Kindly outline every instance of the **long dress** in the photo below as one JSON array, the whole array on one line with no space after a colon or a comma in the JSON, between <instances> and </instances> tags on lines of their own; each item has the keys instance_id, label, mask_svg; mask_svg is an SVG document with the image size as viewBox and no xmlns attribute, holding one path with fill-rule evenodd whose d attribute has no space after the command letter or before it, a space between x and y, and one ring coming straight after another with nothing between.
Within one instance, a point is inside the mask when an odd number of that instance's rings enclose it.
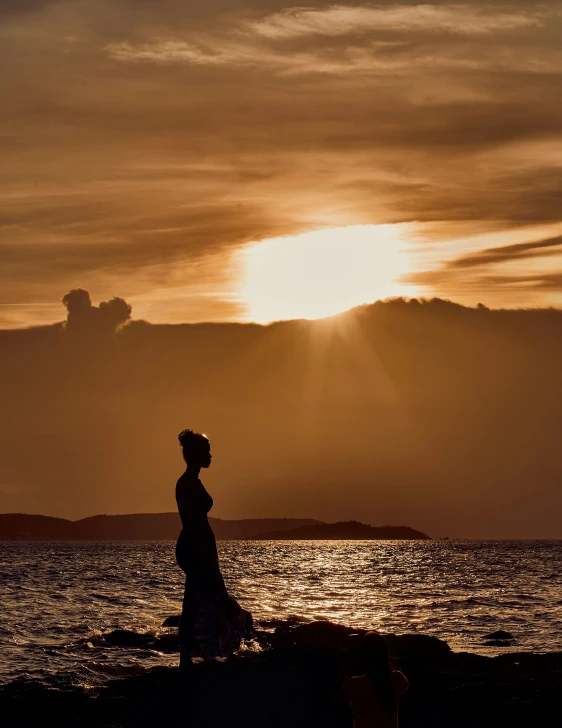
<instances>
[{"instance_id":1,"label":"long dress","mask_svg":"<svg viewBox=\"0 0 562 728\"><path fill-rule=\"evenodd\" d=\"M191 476L186 472L179 479L176 486L176 499L183 528L176 544L176 555L177 563L186 575L184 598L179 627L180 653L186 656L199 656L205 659L221 656L229 656L239 648L247 626L244 612L233 597L229 596L220 570L215 537L209 523L207 515L213 505L213 501L198 478Z\"/></svg>"}]
</instances>

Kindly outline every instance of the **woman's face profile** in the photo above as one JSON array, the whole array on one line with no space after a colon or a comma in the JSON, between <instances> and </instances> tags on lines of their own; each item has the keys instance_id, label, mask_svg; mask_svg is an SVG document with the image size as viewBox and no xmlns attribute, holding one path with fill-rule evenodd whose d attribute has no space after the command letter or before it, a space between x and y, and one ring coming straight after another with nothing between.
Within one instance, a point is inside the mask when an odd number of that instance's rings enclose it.
<instances>
[{"instance_id":1,"label":"woman's face profile","mask_svg":"<svg viewBox=\"0 0 562 728\"><path fill-rule=\"evenodd\" d=\"M182 450L184 461L189 467L208 468L212 460L210 442L204 434L195 433L191 430L185 430L180 433L178 437Z\"/></svg>"},{"instance_id":2,"label":"woman's face profile","mask_svg":"<svg viewBox=\"0 0 562 728\"><path fill-rule=\"evenodd\" d=\"M208 468L212 461L211 449L209 441L205 441L201 443L200 458L200 464L202 468Z\"/></svg>"}]
</instances>

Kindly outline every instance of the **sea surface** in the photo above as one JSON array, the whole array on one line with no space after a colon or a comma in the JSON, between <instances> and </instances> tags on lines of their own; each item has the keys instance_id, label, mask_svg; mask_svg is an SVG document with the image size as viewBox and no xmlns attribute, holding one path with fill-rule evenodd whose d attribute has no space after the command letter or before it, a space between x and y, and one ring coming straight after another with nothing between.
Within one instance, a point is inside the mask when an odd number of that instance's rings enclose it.
<instances>
[{"instance_id":1,"label":"sea surface","mask_svg":"<svg viewBox=\"0 0 562 728\"><path fill-rule=\"evenodd\" d=\"M258 622L294 616L307 620L323 619L395 633L419 632L445 639L454 650L494 655L507 648L487 646L482 637L501 628L517 637L510 651L562 651L562 541L223 541L218 544L221 564L229 590ZM94 686L112 677L134 674L157 664L177 664L177 656L154 651L109 646L102 635L113 629L162 632L163 619L180 611L183 588L182 573L175 564L173 541L130 541L126 542L0 542L0 684L23 677L61 688L73 685Z\"/></svg>"}]
</instances>

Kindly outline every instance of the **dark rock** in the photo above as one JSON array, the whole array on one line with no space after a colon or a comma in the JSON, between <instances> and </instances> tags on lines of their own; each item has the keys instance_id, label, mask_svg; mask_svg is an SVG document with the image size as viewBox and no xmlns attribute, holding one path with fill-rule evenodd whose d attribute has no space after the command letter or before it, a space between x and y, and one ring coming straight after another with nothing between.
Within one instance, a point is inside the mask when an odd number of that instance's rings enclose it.
<instances>
[{"instance_id":1,"label":"dark rock","mask_svg":"<svg viewBox=\"0 0 562 728\"><path fill-rule=\"evenodd\" d=\"M164 627L178 627L181 615L173 615L168 617L164 620L164 621L161 626Z\"/></svg>"},{"instance_id":2,"label":"dark rock","mask_svg":"<svg viewBox=\"0 0 562 728\"><path fill-rule=\"evenodd\" d=\"M506 631L500 630L495 632L494 632L484 636L483 639L486 640L512 640L516 638L513 635Z\"/></svg>"},{"instance_id":3,"label":"dark rock","mask_svg":"<svg viewBox=\"0 0 562 728\"><path fill-rule=\"evenodd\" d=\"M455 653L451 652L447 664L449 668L469 674L476 674L484 672L490 669L491 662L494 658L487 656L480 655L472 653L464 652Z\"/></svg>"},{"instance_id":4,"label":"dark rock","mask_svg":"<svg viewBox=\"0 0 562 728\"><path fill-rule=\"evenodd\" d=\"M154 635L139 633L129 630L115 630L103 635L104 640L110 644L117 646L143 648L147 647L154 643Z\"/></svg>"},{"instance_id":5,"label":"dark rock","mask_svg":"<svg viewBox=\"0 0 562 728\"><path fill-rule=\"evenodd\" d=\"M386 637L391 655L398 658L407 657L440 657L447 656L452 652L447 642L431 636L420 634L409 634L399 635L389 634L384 637Z\"/></svg>"},{"instance_id":6,"label":"dark rock","mask_svg":"<svg viewBox=\"0 0 562 728\"><path fill-rule=\"evenodd\" d=\"M515 640L498 639L494 640L486 640L486 646L493 647L500 647L505 648L513 646L515 644Z\"/></svg>"},{"instance_id":7,"label":"dark rock","mask_svg":"<svg viewBox=\"0 0 562 728\"><path fill-rule=\"evenodd\" d=\"M246 638L254 635L254 622L252 614L248 610L243 610L245 619ZM175 628L179 627L181 615L171 615L164 620L161 626L165 628Z\"/></svg>"},{"instance_id":8,"label":"dark rock","mask_svg":"<svg viewBox=\"0 0 562 728\"><path fill-rule=\"evenodd\" d=\"M343 651L347 646L349 634L364 634L365 630L360 630L326 621L318 621L299 625L287 623L277 627L271 638L271 646L277 649L326 650Z\"/></svg>"},{"instance_id":9,"label":"dark rock","mask_svg":"<svg viewBox=\"0 0 562 728\"><path fill-rule=\"evenodd\" d=\"M198 664L187 674L176 668L153 668L140 675L109 682L95 692L73 687L56 691L33 681L19 681L0 687L0 714L3 728L26 728L33 725L48 728L153 728L167 721L194 728L349 728L353 723L349 708L339 695L340 645L347 645L349 634L363 631L327 622L278 626L277 635L282 648L259 653L248 652L225 663ZM405 728L523 728L552 724L551 716L557 714L562 686L562 653L511 653L493 657L451 652L445 642L422 635L387 635L397 666L406 674L410 686L400 705L400 727ZM170 632L157 638L123 629L104 635L107 643L171 648L178 635Z\"/></svg>"},{"instance_id":10,"label":"dark rock","mask_svg":"<svg viewBox=\"0 0 562 728\"><path fill-rule=\"evenodd\" d=\"M161 635L152 643L151 647L156 650L163 652L179 652L179 638L177 633L170 633Z\"/></svg>"},{"instance_id":11,"label":"dark rock","mask_svg":"<svg viewBox=\"0 0 562 728\"><path fill-rule=\"evenodd\" d=\"M242 610L244 615L244 637L248 639L255 636L255 629L253 616L250 612L246 610Z\"/></svg>"},{"instance_id":12,"label":"dark rock","mask_svg":"<svg viewBox=\"0 0 562 728\"><path fill-rule=\"evenodd\" d=\"M317 621L305 624L297 624L285 622L276 627L274 634L270 638L270 644L275 649L292 649L324 651L331 650L338 652L344 651L349 646L349 635L354 634L362 635L367 631L325 621ZM421 634L406 634L402 635L388 634L386 637L391 655L398 658L431 657L441 657L450 655L451 651L449 646L446 642L435 637Z\"/></svg>"},{"instance_id":13,"label":"dark rock","mask_svg":"<svg viewBox=\"0 0 562 728\"><path fill-rule=\"evenodd\" d=\"M291 615L285 619L281 619L259 620L258 622L259 626L268 629L274 629L278 627L282 627L286 625L294 626L298 624L304 623L308 623L309 621L307 618L295 615Z\"/></svg>"}]
</instances>

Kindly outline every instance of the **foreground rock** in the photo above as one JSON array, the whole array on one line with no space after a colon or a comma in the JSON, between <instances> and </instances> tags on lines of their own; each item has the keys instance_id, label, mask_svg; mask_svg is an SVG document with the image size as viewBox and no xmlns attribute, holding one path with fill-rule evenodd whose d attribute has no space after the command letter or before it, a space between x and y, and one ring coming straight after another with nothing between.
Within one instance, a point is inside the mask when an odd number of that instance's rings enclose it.
<instances>
[{"instance_id":1,"label":"foreground rock","mask_svg":"<svg viewBox=\"0 0 562 728\"><path fill-rule=\"evenodd\" d=\"M94 696L79 690L61 692L28 683L13 683L0 690L0 720L3 726L38 726L56 728L75 726L124 728L170 724L206 728L352 728L348 706L338 696L338 674L341 652L350 633L361 631L325 622L308 624L280 623L273 633L257 633L264 648L262 652L245 654L226 663L197 664L188 675L174 668L152 669L137 677L110 682ZM406 673L411 684L400 710L400 728L524 728L549 724L549 716L557 714L562 685L562 652L540 655L528 653L506 654L492 658L451 651L446 643L433 637L414 634L387 636L395 664ZM124 633L113 636L114 644L121 638L130 646L132 638Z\"/></svg>"}]
</instances>

